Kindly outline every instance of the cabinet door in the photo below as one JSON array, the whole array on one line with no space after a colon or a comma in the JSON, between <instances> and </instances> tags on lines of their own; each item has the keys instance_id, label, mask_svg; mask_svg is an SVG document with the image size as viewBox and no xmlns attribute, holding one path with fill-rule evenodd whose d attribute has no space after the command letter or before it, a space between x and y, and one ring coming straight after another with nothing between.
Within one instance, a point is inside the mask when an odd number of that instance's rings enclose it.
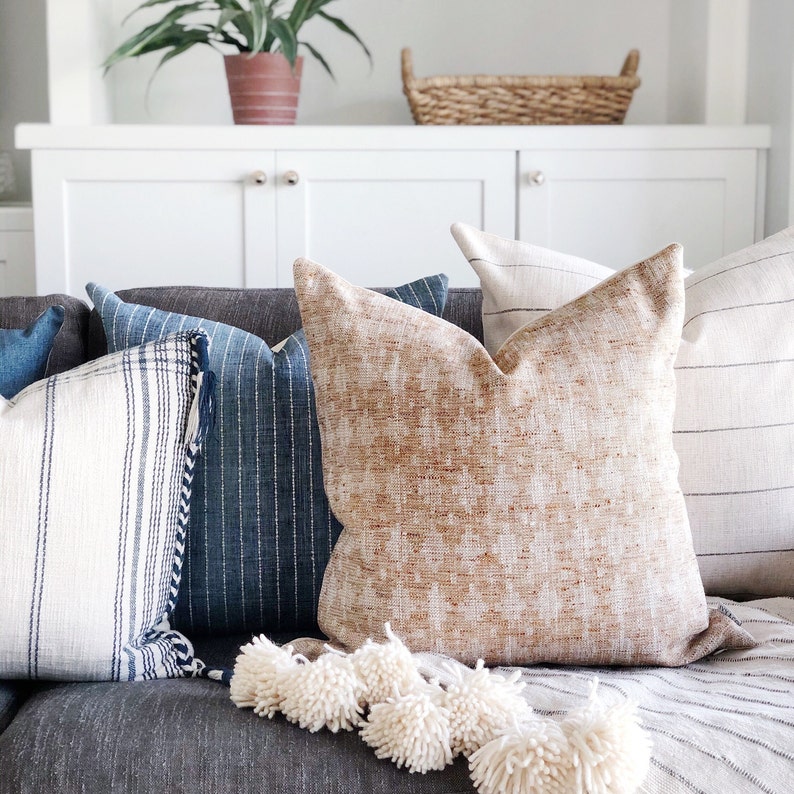
<instances>
[{"instance_id":1,"label":"cabinet door","mask_svg":"<svg viewBox=\"0 0 794 794\"><path fill-rule=\"evenodd\" d=\"M275 190L273 186L274 154L269 151L220 152L176 151L55 151L35 151L33 188L36 217L36 288L39 293L60 291L80 296L87 281L95 281L114 289L177 284L222 287L267 286L275 282Z\"/></svg>"},{"instance_id":2,"label":"cabinet door","mask_svg":"<svg viewBox=\"0 0 794 794\"><path fill-rule=\"evenodd\" d=\"M0 297L14 295L32 295L35 291L34 264L33 215L30 207L0 207Z\"/></svg>"},{"instance_id":3,"label":"cabinet door","mask_svg":"<svg viewBox=\"0 0 794 794\"><path fill-rule=\"evenodd\" d=\"M513 237L515 228L515 152L421 151L281 151L277 152L278 286L292 285L292 263L297 257L306 256L332 269L353 283L368 286L394 286L431 273L444 272L450 277L450 286L478 285L477 278L455 244L448 227L455 221L466 222L497 234Z\"/></svg>"},{"instance_id":4,"label":"cabinet door","mask_svg":"<svg viewBox=\"0 0 794 794\"><path fill-rule=\"evenodd\" d=\"M696 268L752 243L755 239L757 152L746 150L644 150L636 151L521 151L519 163L519 239L586 258L616 269L646 257L674 241L684 245L685 267Z\"/></svg>"}]
</instances>

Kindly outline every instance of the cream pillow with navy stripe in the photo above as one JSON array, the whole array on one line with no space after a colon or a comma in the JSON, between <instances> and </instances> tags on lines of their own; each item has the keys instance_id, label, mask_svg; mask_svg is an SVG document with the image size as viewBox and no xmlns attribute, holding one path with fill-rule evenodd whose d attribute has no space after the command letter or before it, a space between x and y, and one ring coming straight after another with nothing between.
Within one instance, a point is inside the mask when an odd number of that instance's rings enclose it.
<instances>
[{"instance_id":1,"label":"cream pillow with navy stripe","mask_svg":"<svg viewBox=\"0 0 794 794\"><path fill-rule=\"evenodd\" d=\"M307 342L300 329L274 351L258 336L222 323L125 302L104 287L88 285L88 292L102 320L110 351L135 345L184 328L201 327L210 337L210 368L217 376L217 420L197 467L183 579L174 624L190 634L275 631L316 632L317 604L325 568L342 526L330 510L323 484L321 450ZM438 274L385 292L389 297L440 316L444 309L447 278Z\"/></svg>"},{"instance_id":2,"label":"cream pillow with navy stripe","mask_svg":"<svg viewBox=\"0 0 794 794\"><path fill-rule=\"evenodd\" d=\"M75 680L140 680L197 673L201 665L193 659L191 644L168 624L178 590L194 462L210 416L206 340L202 334L184 333L118 353L30 385L10 400L0 398L0 480L3 490L0 502L0 678Z\"/></svg>"},{"instance_id":3,"label":"cream pillow with navy stripe","mask_svg":"<svg viewBox=\"0 0 794 794\"><path fill-rule=\"evenodd\" d=\"M685 280L685 316L681 343L676 360L677 402L674 420L674 445L680 461L679 481L684 492L701 573L708 594L794 595L794 227L692 272ZM483 294L483 324L487 347L494 352L520 327L586 290L614 271L586 260L486 234L470 226L455 223L451 233L480 278Z\"/></svg>"}]
</instances>

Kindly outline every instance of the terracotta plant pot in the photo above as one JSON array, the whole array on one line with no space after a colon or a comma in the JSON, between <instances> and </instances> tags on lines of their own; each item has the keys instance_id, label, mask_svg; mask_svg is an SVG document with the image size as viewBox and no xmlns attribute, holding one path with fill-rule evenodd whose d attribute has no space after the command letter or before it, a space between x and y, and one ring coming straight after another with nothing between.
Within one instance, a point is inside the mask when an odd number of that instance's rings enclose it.
<instances>
[{"instance_id":1,"label":"terracotta plant pot","mask_svg":"<svg viewBox=\"0 0 794 794\"><path fill-rule=\"evenodd\" d=\"M294 72L285 56L280 53L259 53L252 56L245 54L226 55L224 59L234 120L235 124L294 124L296 120L303 60L300 55L296 60Z\"/></svg>"}]
</instances>

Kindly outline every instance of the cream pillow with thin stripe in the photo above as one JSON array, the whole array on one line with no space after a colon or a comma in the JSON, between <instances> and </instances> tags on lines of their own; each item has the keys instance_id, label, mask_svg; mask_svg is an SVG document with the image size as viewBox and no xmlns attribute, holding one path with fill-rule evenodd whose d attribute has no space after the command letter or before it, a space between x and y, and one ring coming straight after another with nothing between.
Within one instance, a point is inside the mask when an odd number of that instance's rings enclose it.
<instances>
[{"instance_id":1,"label":"cream pillow with thin stripe","mask_svg":"<svg viewBox=\"0 0 794 794\"><path fill-rule=\"evenodd\" d=\"M794 594L794 227L695 271L685 279L686 306L682 338L675 365L678 388L674 425L674 445L680 461L679 481L684 492L701 573L708 594L754 593L761 595ZM480 278L483 294L483 325L487 348L494 351L523 324L566 302L612 272L600 265L518 241L506 240L457 223L451 233Z\"/></svg>"}]
</instances>

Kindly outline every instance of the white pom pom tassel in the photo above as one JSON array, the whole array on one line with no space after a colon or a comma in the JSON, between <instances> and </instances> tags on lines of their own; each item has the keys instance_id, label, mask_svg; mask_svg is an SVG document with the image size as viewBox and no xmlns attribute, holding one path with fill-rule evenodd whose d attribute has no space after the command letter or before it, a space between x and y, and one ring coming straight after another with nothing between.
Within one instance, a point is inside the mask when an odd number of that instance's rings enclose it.
<instances>
[{"instance_id":1,"label":"white pom pom tassel","mask_svg":"<svg viewBox=\"0 0 794 794\"><path fill-rule=\"evenodd\" d=\"M469 760L471 778L479 794L524 794L529 791L535 794L572 794L569 785L571 765L570 754L566 738L559 724L548 720L533 719L506 730L472 754Z\"/></svg>"},{"instance_id":2,"label":"white pom pom tassel","mask_svg":"<svg viewBox=\"0 0 794 794\"><path fill-rule=\"evenodd\" d=\"M354 669L364 687L363 697L366 703L372 706L387 700L395 691L406 693L423 684L424 680L418 671L415 661L410 651L391 630L390 624L386 623L384 628L388 639L386 643L380 644L367 640L351 657Z\"/></svg>"},{"instance_id":3,"label":"white pom pom tassel","mask_svg":"<svg viewBox=\"0 0 794 794\"><path fill-rule=\"evenodd\" d=\"M281 710L287 719L314 733L325 727L335 733L341 730L350 731L360 723L363 714L362 685L355 673L349 656L336 653L327 653L313 662L300 664L279 674L276 683L281 696Z\"/></svg>"},{"instance_id":4,"label":"white pom pom tassel","mask_svg":"<svg viewBox=\"0 0 794 794\"><path fill-rule=\"evenodd\" d=\"M271 642L265 635L253 638L251 642L241 647L241 653L237 657L233 674L230 684L230 698L240 708L257 708L259 701L257 691L261 684L269 682L277 670L292 664L292 646L281 647Z\"/></svg>"},{"instance_id":5,"label":"white pom pom tassel","mask_svg":"<svg viewBox=\"0 0 794 794\"><path fill-rule=\"evenodd\" d=\"M633 794L640 786L648 772L651 750L650 741L640 725L635 706L632 702L622 702L607 709L595 699L597 680L592 688L590 701L587 706L572 713L564 720L562 727L571 748L573 767L573 777L571 791L577 794Z\"/></svg>"},{"instance_id":6,"label":"white pom pom tassel","mask_svg":"<svg viewBox=\"0 0 794 794\"><path fill-rule=\"evenodd\" d=\"M442 704L443 694L437 684L425 684L416 687L404 695L397 694L383 702L372 706L367 720L361 732L362 740L374 749L378 758L389 758L400 767L405 766L410 773L442 769L453 761L450 743L449 712Z\"/></svg>"},{"instance_id":7,"label":"white pom pom tassel","mask_svg":"<svg viewBox=\"0 0 794 794\"><path fill-rule=\"evenodd\" d=\"M479 660L474 670L460 666L448 667L451 679L447 686L444 703L450 714L451 742L454 756L462 753L467 757L497 736L500 732L513 725L531 719L532 709L521 694L525 686L524 682L518 682L520 671L516 671L507 678L491 673L485 668L483 660Z\"/></svg>"}]
</instances>

